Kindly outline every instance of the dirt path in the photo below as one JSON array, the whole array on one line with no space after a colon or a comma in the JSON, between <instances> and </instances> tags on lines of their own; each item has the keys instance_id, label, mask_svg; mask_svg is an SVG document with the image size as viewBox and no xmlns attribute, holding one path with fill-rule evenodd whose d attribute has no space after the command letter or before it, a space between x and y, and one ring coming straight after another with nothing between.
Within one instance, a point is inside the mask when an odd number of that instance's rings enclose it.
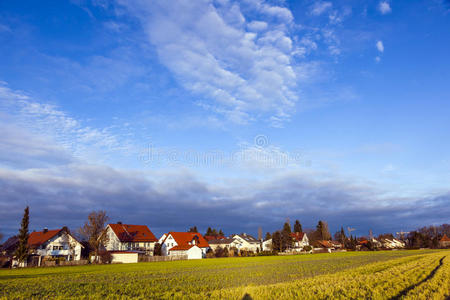
<instances>
[{"instance_id":1,"label":"dirt path","mask_svg":"<svg viewBox=\"0 0 450 300\"><path fill-rule=\"evenodd\" d=\"M402 297L406 296L407 293L420 285L431 279L435 274L439 268L443 265L443 261L445 257L445 256L440 259L439 264L437 267L432 270L428 276L419 282L408 287L403 290L398 294L390 299L391 300L397 300L402 298Z\"/></svg>"}]
</instances>

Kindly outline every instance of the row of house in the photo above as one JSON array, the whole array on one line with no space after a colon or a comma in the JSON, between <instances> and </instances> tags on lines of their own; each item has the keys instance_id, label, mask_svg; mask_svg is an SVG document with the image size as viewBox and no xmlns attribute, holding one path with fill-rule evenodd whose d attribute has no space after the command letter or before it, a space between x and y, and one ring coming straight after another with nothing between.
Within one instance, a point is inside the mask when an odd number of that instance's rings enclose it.
<instances>
[{"instance_id":1,"label":"row of house","mask_svg":"<svg viewBox=\"0 0 450 300\"><path fill-rule=\"evenodd\" d=\"M161 245L161 255L166 256L181 257L189 259L200 259L206 257L207 252L211 250L216 250L220 246L224 248L234 248L240 251L244 250L254 252L261 251L261 242L246 233L233 235L229 237L210 237L205 238L202 234L191 232L169 232L163 235L158 239L146 225L137 225L123 224L119 222L114 224L109 224L105 227L107 238L107 242L104 249L112 255L112 262L137 262L139 255L154 256L156 242ZM51 230L45 229L38 232L34 231L29 235L28 244L30 251L31 257L37 259L36 265L40 266L42 259L53 259L57 258L69 261L76 260L80 260L82 251L85 246L73 236L67 228L63 227L62 229ZM3 255L13 255L14 251L17 247L18 241L18 237L12 237L3 244L1 251Z\"/></svg>"},{"instance_id":2,"label":"row of house","mask_svg":"<svg viewBox=\"0 0 450 300\"><path fill-rule=\"evenodd\" d=\"M215 251L219 248L230 250L254 252L267 251L272 251L272 239L264 240L259 240L246 233L229 235L229 237L221 236L204 236L200 233L190 232L170 232L163 234L158 240L146 225L132 225L119 222L114 224L108 224L106 228L107 240L105 248L112 256L112 262L137 262L139 255L153 256L155 251L155 244L159 243L162 256L182 257L189 259L200 259L206 257L207 251ZM60 229L52 230L45 229L39 232L32 232L29 236L28 245L32 255L37 261L37 265L41 264L42 259L49 258L59 258L70 261L82 259L82 250L86 247L71 234L66 226ZM368 245L369 241L375 248L394 249L405 248L405 243L396 239L383 239L377 240L373 238L368 240L363 239L358 242L357 249L362 249ZM289 251L294 252L301 252L310 244L306 233L302 232L291 233L293 244ZM336 241L317 241L307 249L322 250L329 252L345 248L342 244ZM18 243L17 237L12 237L3 244L1 251L5 254L12 254ZM445 235L441 240L442 247L450 246L450 239Z\"/></svg>"}]
</instances>

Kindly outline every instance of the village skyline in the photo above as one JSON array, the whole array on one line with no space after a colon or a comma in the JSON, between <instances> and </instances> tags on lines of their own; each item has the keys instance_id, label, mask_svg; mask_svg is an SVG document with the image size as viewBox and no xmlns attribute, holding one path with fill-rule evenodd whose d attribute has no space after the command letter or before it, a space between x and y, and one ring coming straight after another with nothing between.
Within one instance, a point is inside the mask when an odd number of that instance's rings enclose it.
<instances>
[{"instance_id":1,"label":"village skyline","mask_svg":"<svg viewBox=\"0 0 450 300\"><path fill-rule=\"evenodd\" d=\"M314 227L318 220L326 220L333 231L350 225L358 234L409 231L424 226L447 223L450 214L449 97L450 58L449 23L448 1L361 1L195 0L110 1L84 0L40 1L22 0L0 2L0 231L7 235L15 232L24 207L31 206L31 225L34 229L67 227L76 228L91 210L106 210L111 220L150 225L157 232L194 226L205 228L215 223L227 231L255 233L260 225L267 231L274 231L286 218L301 220L305 227Z\"/></svg>"}]
</instances>

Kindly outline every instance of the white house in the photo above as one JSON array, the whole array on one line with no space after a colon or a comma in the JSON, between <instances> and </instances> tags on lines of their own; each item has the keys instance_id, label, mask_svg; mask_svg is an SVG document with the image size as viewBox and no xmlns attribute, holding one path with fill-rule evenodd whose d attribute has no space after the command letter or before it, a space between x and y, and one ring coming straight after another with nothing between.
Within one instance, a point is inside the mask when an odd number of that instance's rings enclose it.
<instances>
[{"instance_id":1,"label":"white house","mask_svg":"<svg viewBox=\"0 0 450 300\"><path fill-rule=\"evenodd\" d=\"M157 239L154 235L149 229L146 225L137 225L123 224L120 222L116 224L108 224L107 229L108 241L106 247L107 251L137 251L144 252L149 255L153 255L154 247Z\"/></svg>"},{"instance_id":2,"label":"white house","mask_svg":"<svg viewBox=\"0 0 450 300\"><path fill-rule=\"evenodd\" d=\"M381 239L380 241L383 247L387 249L394 249L403 248L407 245L405 243L401 241L394 238L395 239Z\"/></svg>"},{"instance_id":3,"label":"white house","mask_svg":"<svg viewBox=\"0 0 450 300\"><path fill-rule=\"evenodd\" d=\"M61 229L52 230L44 229L43 231L30 233L28 241L28 245L33 255L39 256L39 266L42 258L55 257L64 257L68 261L81 259L81 252L83 245L72 236L66 226Z\"/></svg>"},{"instance_id":4,"label":"white house","mask_svg":"<svg viewBox=\"0 0 450 300\"><path fill-rule=\"evenodd\" d=\"M221 239L216 239L208 241L209 244L211 249L214 251L219 248L226 249L231 250L229 249L234 248L238 249L238 247L241 243L236 239L232 238L225 238Z\"/></svg>"},{"instance_id":5,"label":"white house","mask_svg":"<svg viewBox=\"0 0 450 300\"><path fill-rule=\"evenodd\" d=\"M273 249L272 243L272 239L269 239L262 242L262 250L265 251L272 251Z\"/></svg>"},{"instance_id":6,"label":"white house","mask_svg":"<svg viewBox=\"0 0 450 300\"><path fill-rule=\"evenodd\" d=\"M294 245L293 250L298 251L302 251L305 246L309 246L309 240L305 232L295 232L290 234L294 242L293 245Z\"/></svg>"},{"instance_id":7,"label":"white house","mask_svg":"<svg viewBox=\"0 0 450 300\"><path fill-rule=\"evenodd\" d=\"M170 232L165 234L158 240L161 245L161 254L164 256L182 256L186 255L188 259L197 259L205 257L206 253L209 248L209 244L203 237L200 233L186 232Z\"/></svg>"},{"instance_id":8,"label":"white house","mask_svg":"<svg viewBox=\"0 0 450 300\"><path fill-rule=\"evenodd\" d=\"M191 245L187 246L176 246L170 249L170 256L184 256L188 259L202 259L204 256L204 254L201 248L200 248L196 245Z\"/></svg>"},{"instance_id":9,"label":"white house","mask_svg":"<svg viewBox=\"0 0 450 300\"><path fill-rule=\"evenodd\" d=\"M256 252L261 250L261 242L256 239L252 236L245 233L241 233L243 234L236 234L231 237L236 240L236 246L239 251L243 250L250 251L257 253Z\"/></svg>"}]
</instances>

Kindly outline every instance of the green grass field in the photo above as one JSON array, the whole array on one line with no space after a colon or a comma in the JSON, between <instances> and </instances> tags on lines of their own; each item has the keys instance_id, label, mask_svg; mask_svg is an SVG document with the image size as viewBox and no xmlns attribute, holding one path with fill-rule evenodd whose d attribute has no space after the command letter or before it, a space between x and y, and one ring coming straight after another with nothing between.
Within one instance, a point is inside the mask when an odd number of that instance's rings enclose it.
<instances>
[{"instance_id":1,"label":"green grass field","mask_svg":"<svg viewBox=\"0 0 450 300\"><path fill-rule=\"evenodd\" d=\"M37 268L14 270L0 270L0 297L8 299L79 298L93 299L116 298L166 299L178 298L203 299L208 297L218 299L290 299L294 298L303 299L401 299L444 299L450 295L450 251L387 251L385 252L358 252L306 255L211 259L122 265L95 265L71 267Z\"/></svg>"}]
</instances>

